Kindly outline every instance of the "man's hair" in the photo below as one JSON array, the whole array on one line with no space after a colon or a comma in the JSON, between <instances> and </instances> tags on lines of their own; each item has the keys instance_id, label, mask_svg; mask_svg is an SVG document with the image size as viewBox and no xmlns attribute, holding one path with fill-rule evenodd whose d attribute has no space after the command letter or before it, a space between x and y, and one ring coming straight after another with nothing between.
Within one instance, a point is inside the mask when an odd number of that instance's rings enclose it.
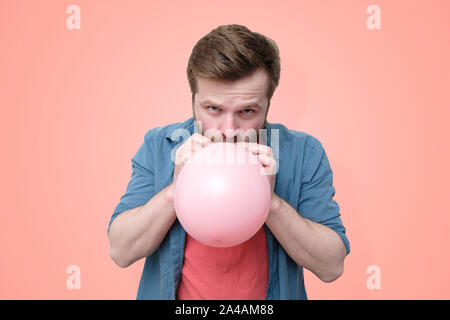
<instances>
[{"instance_id":1,"label":"man's hair","mask_svg":"<svg viewBox=\"0 0 450 320\"><path fill-rule=\"evenodd\" d=\"M217 80L237 80L243 77L250 75L262 66L265 69L269 78L269 83L267 95L269 103L275 90L278 85L280 76L280 63L279 50L277 44L271 39L259 33L250 31L247 27L235 24L222 25L212 30L197 42L193 49L188 62L187 71L187 75L192 95L192 104L194 104L194 97L198 89L196 79L201 78Z\"/></svg>"}]
</instances>

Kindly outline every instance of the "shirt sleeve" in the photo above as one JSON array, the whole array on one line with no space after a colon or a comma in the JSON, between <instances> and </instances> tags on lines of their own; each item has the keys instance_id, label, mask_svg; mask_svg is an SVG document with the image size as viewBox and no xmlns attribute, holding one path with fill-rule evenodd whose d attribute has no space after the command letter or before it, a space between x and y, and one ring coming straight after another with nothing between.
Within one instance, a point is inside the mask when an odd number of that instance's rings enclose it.
<instances>
[{"instance_id":1,"label":"shirt sleeve","mask_svg":"<svg viewBox=\"0 0 450 320\"><path fill-rule=\"evenodd\" d=\"M131 162L132 174L125 193L121 198L114 211L110 220L107 231L108 235L112 223L117 216L123 212L143 205L149 201L155 195L153 164L153 152L151 136L151 130L144 136L144 141L134 156L132 157Z\"/></svg>"},{"instance_id":2,"label":"shirt sleeve","mask_svg":"<svg viewBox=\"0 0 450 320\"><path fill-rule=\"evenodd\" d=\"M321 142L313 137L310 155L305 157L306 161L304 166L302 184L300 192L299 206L298 211L301 215L313 221L327 226L336 232L341 238L347 250L347 256L350 252L350 246L349 241L346 235L346 230L340 217L340 208L338 204L333 198L335 194L335 189L333 185L333 173L330 166L328 158Z\"/></svg>"}]
</instances>

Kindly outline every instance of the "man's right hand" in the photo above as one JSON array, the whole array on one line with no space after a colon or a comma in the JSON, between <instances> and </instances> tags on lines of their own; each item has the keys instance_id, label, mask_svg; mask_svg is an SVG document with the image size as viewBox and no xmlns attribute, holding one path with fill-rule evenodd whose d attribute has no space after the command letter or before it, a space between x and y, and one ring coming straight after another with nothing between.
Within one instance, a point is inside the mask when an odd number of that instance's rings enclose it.
<instances>
[{"instance_id":1,"label":"man's right hand","mask_svg":"<svg viewBox=\"0 0 450 320\"><path fill-rule=\"evenodd\" d=\"M210 139L198 133L195 133L189 137L177 150L175 154L175 161L174 176L173 180L172 187L175 185L179 174L184 165L196 152L200 150L204 147L212 143L213 143ZM169 192L169 197L173 197L173 187Z\"/></svg>"}]
</instances>

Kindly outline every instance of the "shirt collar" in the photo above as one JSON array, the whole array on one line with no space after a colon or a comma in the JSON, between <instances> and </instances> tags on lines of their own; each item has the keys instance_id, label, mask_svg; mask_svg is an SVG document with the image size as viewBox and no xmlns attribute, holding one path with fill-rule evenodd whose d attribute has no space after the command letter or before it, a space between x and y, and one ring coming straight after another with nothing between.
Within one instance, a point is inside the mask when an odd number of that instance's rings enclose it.
<instances>
[{"instance_id":1,"label":"shirt collar","mask_svg":"<svg viewBox=\"0 0 450 320\"><path fill-rule=\"evenodd\" d=\"M183 123L179 129L185 129L189 131L190 135L199 131L194 121L193 117L191 117ZM165 136L166 140L169 142L179 142L184 138L182 137L184 136L180 135L174 139L172 139L172 131L169 131Z\"/></svg>"}]
</instances>

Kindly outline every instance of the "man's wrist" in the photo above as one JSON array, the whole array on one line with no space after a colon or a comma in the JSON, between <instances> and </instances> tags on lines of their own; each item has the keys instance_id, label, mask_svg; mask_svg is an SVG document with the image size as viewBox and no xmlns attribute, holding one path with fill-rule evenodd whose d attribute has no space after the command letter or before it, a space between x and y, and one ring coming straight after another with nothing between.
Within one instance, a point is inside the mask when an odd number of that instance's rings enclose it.
<instances>
[{"instance_id":1,"label":"man's wrist","mask_svg":"<svg viewBox=\"0 0 450 320\"><path fill-rule=\"evenodd\" d=\"M171 184L167 186L164 193L166 198L170 201L173 201L174 197L174 182L171 183Z\"/></svg>"},{"instance_id":2,"label":"man's wrist","mask_svg":"<svg viewBox=\"0 0 450 320\"><path fill-rule=\"evenodd\" d=\"M273 192L270 207L270 213L275 213L275 214L281 209L282 203L282 199L274 193Z\"/></svg>"}]
</instances>

